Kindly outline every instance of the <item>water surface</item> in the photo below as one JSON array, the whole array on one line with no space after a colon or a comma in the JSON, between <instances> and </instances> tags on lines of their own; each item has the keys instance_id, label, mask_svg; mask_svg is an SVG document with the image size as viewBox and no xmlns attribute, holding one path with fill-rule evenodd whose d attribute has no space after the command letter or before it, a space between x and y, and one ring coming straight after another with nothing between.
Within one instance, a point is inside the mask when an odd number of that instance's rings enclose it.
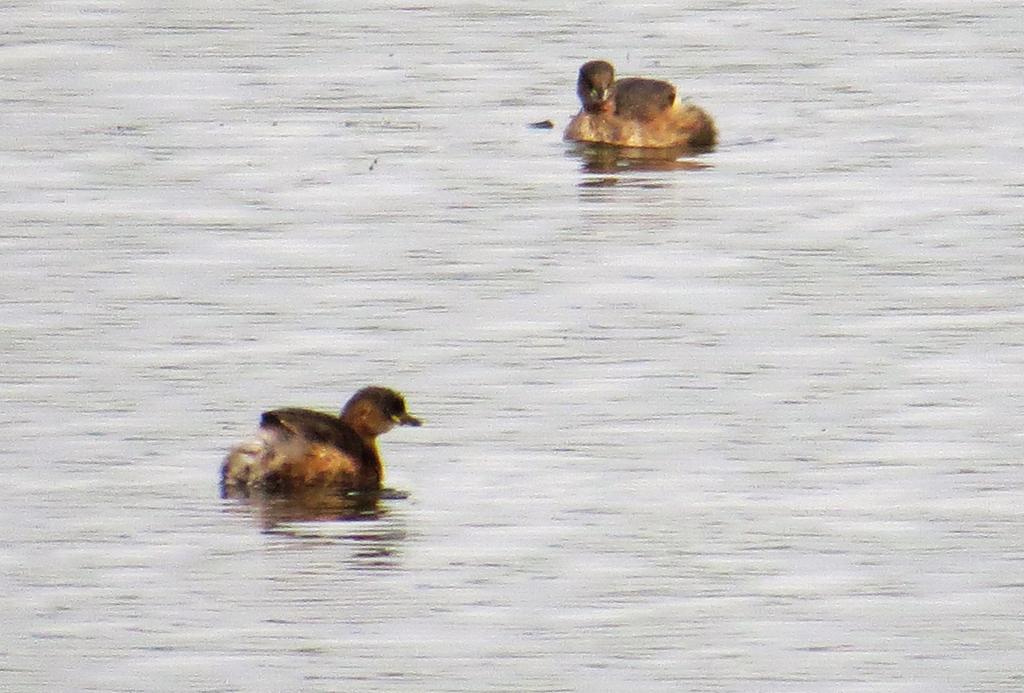
<instances>
[{"instance_id":1,"label":"water surface","mask_svg":"<svg viewBox=\"0 0 1024 693\"><path fill-rule=\"evenodd\" d=\"M911 6L730 3L565 8L557 3L338 3L105 4L86 0L54 6L10 3L0 35L0 200L2 395L9 420L0 457L4 470L0 679L9 690L685 691L1018 691L1024 684L1021 428L1024 382L1021 21L1018 3L919 3ZM262 409L290 404L332 408L368 382L397 386L427 425L382 439L390 486L408 493L343 521L219 499L215 473L225 449L252 429ZM668 78L716 117L723 139L716 151L662 166L592 160L559 140L574 109L577 65L602 56L624 73ZM526 127L549 118L554 131Z\"/></svg>"}]
</instances>

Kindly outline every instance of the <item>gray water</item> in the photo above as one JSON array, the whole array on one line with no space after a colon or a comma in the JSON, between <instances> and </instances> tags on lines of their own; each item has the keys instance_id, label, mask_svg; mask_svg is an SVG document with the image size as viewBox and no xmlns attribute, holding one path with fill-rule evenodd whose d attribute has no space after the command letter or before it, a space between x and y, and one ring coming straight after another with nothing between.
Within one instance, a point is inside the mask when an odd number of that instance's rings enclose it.
<instances>
[{"instance_id":1,"label":"gray water","mask_svg":"<svg viewBox=\"0 0 1024 693\"><path fill-rule=\"evenodd\" d=\"M0 685L4 690L161 691L1016 691L1024 687L1024 395L1024 59L1020 2L856 3L569 4L551 2L341 3L107 3L5 2L0 25L0 309L4 426L0 515ZM390 486L403 492L353 520L219 499L216 472L225 449L252 430L262 409L288 404L334 409L361 384L396 386L427 425L382 438ZM622 72L668 78L716 117L723 137L717 151L671 163L596 159L561 142L560 130L574 111L577 65L600 56ZM554 131L525 127L550 118Z\"/></svg>"}]
</instances>

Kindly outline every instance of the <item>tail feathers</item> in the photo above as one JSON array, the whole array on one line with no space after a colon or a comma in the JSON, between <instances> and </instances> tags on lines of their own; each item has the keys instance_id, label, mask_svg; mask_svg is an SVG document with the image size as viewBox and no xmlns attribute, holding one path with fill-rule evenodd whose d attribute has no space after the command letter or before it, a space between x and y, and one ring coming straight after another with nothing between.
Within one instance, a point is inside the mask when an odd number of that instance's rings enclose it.
<instances>
[{"instance_id":1,"label":"tail feathers","mask_svg":"<svg viewBox=\"0 0 1024 693\"><path fill-rule=\"evenodd\" d=\"M232 448L223 461L221 469L221 490L223 496L240 494L246 494L252 489L262 485L270 466L278 436L274 432L261 428L254 437Z\"/></svg>"},{"instance_id":2,"label":"tail feathers","mask_svg":"<svg viewBox=\"0 0 1024 693\"><path fill-rule=\"evenodd\" d=\"M678 109L678 125L681 131L687 134L686 145L693 147L710 147L715 145L717 141L717 130L711 117L702 109L692 104L683 102Z\"/></svg>"}]
</instances>

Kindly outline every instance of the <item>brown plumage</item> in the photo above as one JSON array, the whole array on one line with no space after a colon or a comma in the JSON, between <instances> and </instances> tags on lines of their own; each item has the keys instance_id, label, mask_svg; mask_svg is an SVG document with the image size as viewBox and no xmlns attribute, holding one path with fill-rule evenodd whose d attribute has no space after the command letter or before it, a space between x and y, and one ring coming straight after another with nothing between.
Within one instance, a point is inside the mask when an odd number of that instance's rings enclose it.
<instances>
[{"instance_id":1,"label":"brown plumage","mask_svg":"<svg viewBox=\"0 0 1024 693\"><path fill-rule=\"evenodd\" d=\"M613 65L601 60L586 62L580 69L577 84L577 93L583 107L565 129L564 139L632 147L674 147L705 148L715 145L717 132L713 121L709 115L697 106L679 100L674 85L664 81L634 77L615 80Z\"/></svg>"},{"instance_id":2,"label":"brown plumage","mask_svg":"<svg viewBox=\"0 0 1024 693\"><path fill-rule=\"evenodd\" d=\"M420 426L420 420L408 413L404 399L399 393L387 388L372 386L361 389L350 398L338 416L303 408L286 408L264 412L256 436L232 449L225 458L221 470L221 495L246 495L255 489L275 493L295 493L306 489L319 488L341 491L375 491L380 489L383 469L375 439L398 425Z\"/></svg>"}]
</instances>

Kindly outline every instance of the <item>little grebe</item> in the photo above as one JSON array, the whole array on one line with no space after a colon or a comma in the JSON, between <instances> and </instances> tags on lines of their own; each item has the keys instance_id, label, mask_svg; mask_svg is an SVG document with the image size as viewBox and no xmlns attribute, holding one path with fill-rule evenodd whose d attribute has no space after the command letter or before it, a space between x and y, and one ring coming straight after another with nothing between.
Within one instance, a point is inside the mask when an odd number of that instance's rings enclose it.
<instances>
[{"instance_id":1,"label":"little grebe","mask_svg":"<svg viewBox=\"0 0 1024 693\"><path fill-rule=\"evenodd\" d=\"M675 87L668 82L643 78L631 78L615 79L613 66L609 62L597 60L585 63L580 69L577 84L577 92L583 107L570 122L563 135L566 140L600 143L626 147L666 148L670 147L707 148L715 144L717 137L715 125L710 116L698 107L678 99Z\"/></svg>"},{"instance_id":2,"label":"little grebe","mask_svg":"<svg viewBox=\"0 0 1024 693\"><path fill-rule=\"evenodd\" d=\"M233 448L226 457L221 467L221 492L226 496L258 490L274 493L292 493L315 488L343 491L379 491L383 475L383 469L375 439L398 425L421 426L421 421L407 412L404 398L398 392L384 387L370 386L361 389L350 398L338 416L304 408L286 408L263 412L256 437Z\"/></svg>"}]
</instances>

